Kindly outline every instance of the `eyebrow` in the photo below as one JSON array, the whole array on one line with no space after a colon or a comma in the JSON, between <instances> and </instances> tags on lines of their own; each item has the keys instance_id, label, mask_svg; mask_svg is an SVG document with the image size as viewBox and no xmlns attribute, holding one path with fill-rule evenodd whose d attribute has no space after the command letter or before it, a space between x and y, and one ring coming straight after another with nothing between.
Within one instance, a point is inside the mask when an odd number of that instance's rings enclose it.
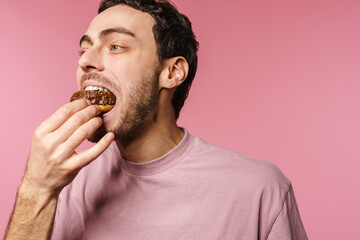
<instances>
[{"instance_id":1,"label":"eyebrow","mask_svg":"<svg viewBox=\"0 0 360 240\"><path fill-rule=\"evenodd\" d=\"M102 39L106 38L107 36L112 34L115 33L125 34L134 38L136 38L136 35L131 31L125 28L121 27L117 27L115 28L109 28L104 30L99 33L99 38ZM91 39L88 35L87 36L86 34L82 36L80 40L80 46L85 41L92 43L93 43Z\"/></svg>"}]
</instances>

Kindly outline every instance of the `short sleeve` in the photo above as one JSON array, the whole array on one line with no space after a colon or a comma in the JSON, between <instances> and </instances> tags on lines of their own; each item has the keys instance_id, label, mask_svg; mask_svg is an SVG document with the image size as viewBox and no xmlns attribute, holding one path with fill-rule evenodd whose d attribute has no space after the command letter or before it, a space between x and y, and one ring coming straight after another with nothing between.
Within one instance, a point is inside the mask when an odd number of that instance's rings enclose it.
<instances>
[{"instance_id":1,"label":"short sleeve","mask_svg":"<svg viewBox=\"0 0 360 240\"><path fill-rule=\"evenodd\" d=\"M267 240L307 240L308 238L302 222L300 216L295 198L294 192L291 185L288 191L283 204L282 208L277 217L273 225L267 238Z\"/></svg>"}]
</instances>

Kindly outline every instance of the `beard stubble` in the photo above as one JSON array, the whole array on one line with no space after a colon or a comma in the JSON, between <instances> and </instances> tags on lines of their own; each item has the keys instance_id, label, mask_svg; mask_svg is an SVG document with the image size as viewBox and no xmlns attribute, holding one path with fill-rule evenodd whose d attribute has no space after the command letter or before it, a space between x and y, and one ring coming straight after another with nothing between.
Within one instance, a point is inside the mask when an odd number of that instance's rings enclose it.
<instances>
[{"instance_id":1,"label":"beard stubble","mask_svg":"<svg viewBox=\"0 0 360 240\"><path fill-rule=\"evenodd\" d=\"M91 142L96 143L108 132L113 132L115 136L115 140L122 138L131 134L137 129L150 117L151 117L156 110L157 106L158 94L158 80L160 72L157 67L153 72L145 76L139 81L135 81L130 85L129 90L129 95L127 101L128 106L125 106L126 113L121 109L119 118L112 129L106 130L105 126L101 125L87 140Z\"/></svg>"}]
</instances>

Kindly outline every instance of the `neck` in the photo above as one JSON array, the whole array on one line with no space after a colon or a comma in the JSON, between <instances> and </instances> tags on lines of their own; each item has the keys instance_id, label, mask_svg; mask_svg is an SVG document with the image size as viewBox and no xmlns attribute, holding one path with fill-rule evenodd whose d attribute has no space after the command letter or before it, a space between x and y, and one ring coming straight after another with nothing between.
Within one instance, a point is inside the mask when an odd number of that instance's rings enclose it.
<instances>
[{"instance_id":1,"label":"neck","mask_svg":"<svg viewBox=\"0 0 360 240\"><path fill-rule=\"evenodd\" d=\"M137 163L144 163L159 158L177 146L184 137L184 133L177 125L174 117L168 117L170 116L174 116L174 113L171 106L163 109L159 108L156 114L145 122L135 131L130 135L115 141L120 151L123 158L129 161Z\"/></svg>"}]
</instances>

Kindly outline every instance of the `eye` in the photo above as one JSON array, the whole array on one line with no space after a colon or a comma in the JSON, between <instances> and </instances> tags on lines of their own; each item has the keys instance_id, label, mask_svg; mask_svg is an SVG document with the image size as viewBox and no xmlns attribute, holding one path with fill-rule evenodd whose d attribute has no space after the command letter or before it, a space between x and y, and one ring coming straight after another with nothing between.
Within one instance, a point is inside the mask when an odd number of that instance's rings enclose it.
<instances>
[{"instance_id":1,"label":"eye","mask_svg":"<svg viewBox=\"0 0 360 240\"><path fill-rule=\"evenodd\" d=\"M118 50L122 49L122 47L118 45L112 45L111 48L111 50Z\"/></svg>"},{"instance_id":2,"label":"eye","mask_svg":"<svg viewBox=\"0 0 360 240\"><path fill-rule=\"evenodd\" d=\"M81 56L84 54L85 50L80 50L79 52L78 50L78 55Z\"/></svg>"},{"instance_id":3,"label":"eye","mask_svg":"<svg viewBox=\"0 0 360 240\"><path fill-rule=\"evenodd\" d=\"M109 47L109 51L114 54L123 53L125 52L126 48L124 45L115 44L111 44Z\"/></svg>"}]
</instances>

